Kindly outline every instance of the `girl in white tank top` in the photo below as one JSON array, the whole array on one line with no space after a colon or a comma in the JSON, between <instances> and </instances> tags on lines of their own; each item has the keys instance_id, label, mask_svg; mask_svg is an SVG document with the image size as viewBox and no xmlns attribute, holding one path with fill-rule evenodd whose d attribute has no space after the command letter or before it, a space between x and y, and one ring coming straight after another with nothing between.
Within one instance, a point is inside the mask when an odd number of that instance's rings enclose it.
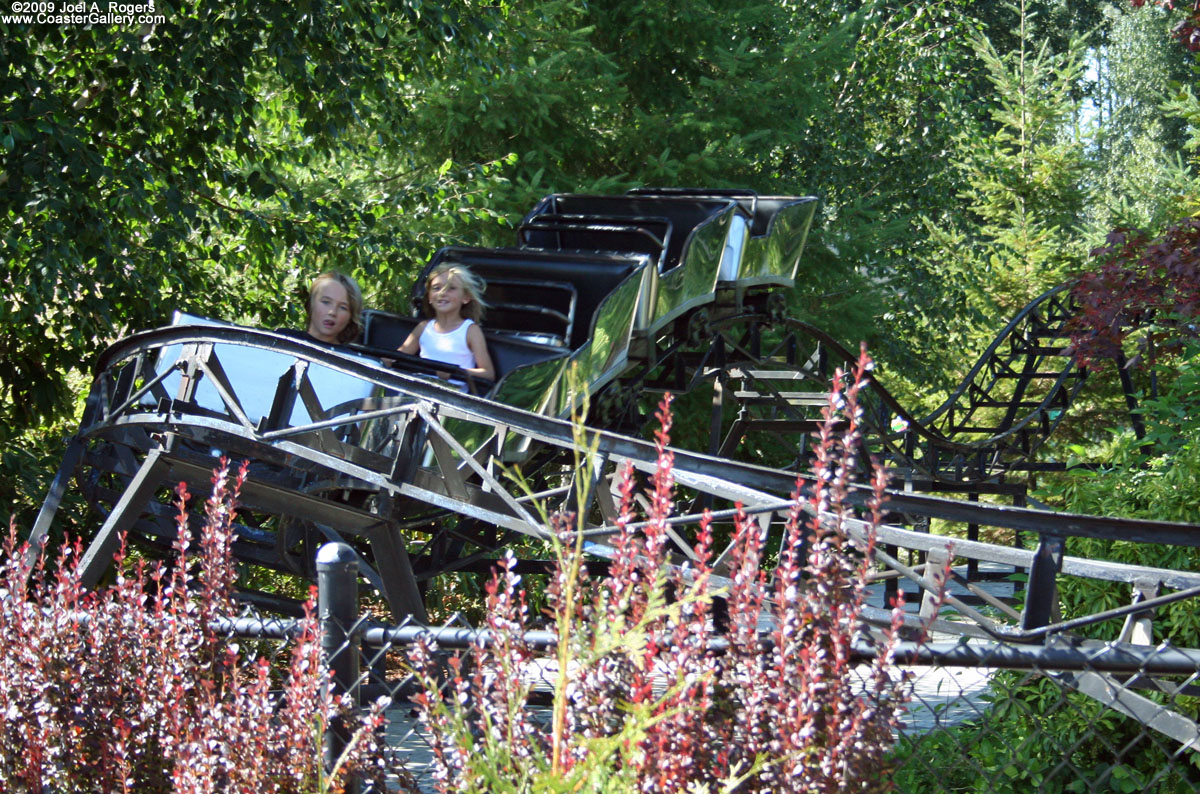
<instances>
[{"instance_id":1,"label":"girl in white tank top","mask_svg":"<svg viewBox=\"0 0 1200 794\"><path fill-rule=\"evenodd\" d=\"M474 324L472 320L466 319L455 329L444 333L436 329L434 322L427 322L420 336L419 343L420 357L443 362L465 369L476 367L477 361L467 342L468 330Z\"/></svg>"},{"instance_id":2,"label":"girl in white tank top","mask_svg":"<svg viewBox=\"0 0 1200 794\"><path fill-rule=\"evenodd\" d=\"M484 305L480 298L483 288L481 280L462 265L444 264L434 269L426 281L425 311L433 318L419 323L400 348L401 352L457 366L471 375L490 380L495 379L495 371L482 330L478 324ZM450 379L450 372L438 374L445 379Z\"/></svg>"}]
</instances>

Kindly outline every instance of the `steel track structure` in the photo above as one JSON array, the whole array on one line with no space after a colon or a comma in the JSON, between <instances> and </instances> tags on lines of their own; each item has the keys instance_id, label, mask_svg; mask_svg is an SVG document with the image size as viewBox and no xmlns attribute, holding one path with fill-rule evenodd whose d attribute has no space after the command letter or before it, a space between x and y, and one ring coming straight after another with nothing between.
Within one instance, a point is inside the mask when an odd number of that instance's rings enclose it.
<instances>
[{"instance_id":1,"label":"steel track structure","mask_svg":"<svg viewBox=\"0 0 1200 794\"><path fill-rule=\"evenodd\" d=\"M421 614L422 606L410 600L416 583L448 570L479 570L488 557L520 536L545 539L544 519L536 504L567 505L581 477L590 484L590 503L574 508L597 518L586 534L597 543L614 529L616 477L625 462L648 474L657 467L657 453L650 441L587 427L579 438L572 422L504 405L298 340L254 329L177 327L144 332L117 343L104 354L79 433L73 437L32 534L36 542L48 532L58 500L75 474L84 492L108 514L85 556L84 579L94 584L107 568L117 535L126 530L151 547L167 549L174 540L174 511L156 500L179 480L203 494L212 474L215 452L252 462L242 501L245 511L314 523L321 538L357 538L364 557L364 576L387 596L399 614ZM1064 573L1124 581L1156 579L1163 588L1200 587L1200 573L1155 571L1061 558L1061 543L1071 536L1191 546L1200 544L1196 525L1076 515L960 500L899 490L888 492L892 515L1031 533L1042 540L1036 551L954 539L954 556L1008 564L1035 572L1019 622L1022 630L1045 634L1046 617L1033 616L1053 595L1042 589L1043 561ZM769 530L780 525L794 489L808 484L806 475L676 447L677 483L722 505L739 502ZM254 419L221 357L243 357L250 350L292 361L284 385L319 418L275 428L266 414ZM245 525L237 550L242 561L286 571L295 569L274 529ZM387 395L322 407L310 379L317 369L369 385ZM884 526L879 537L884 544L934 554L945 550L948 538L894 526ZM205 379L215 384L226 410L197 404L195 392ZM178 351L170 365L136 375L150 361L161 361L163 351ZM883 566L908 579L915 574L897 561ZM674 552L682 560L691 552L682 532ZM594 459L576 459L581 448L596 445ZM1021 638L996 621L997 636ZM678 517L682 527L699 519L694 514ZM166 385L173 381L182 396L170 396ZM388 428L372 443L373 428ZM468 448L459 438L481 439ZM524 486L511 478L525 474Z\"/></svg>"},{"instance_id":2,"label":"steel track structure","mask_svg":"<svg viewBox=\"0 0 1200 794\"><path fill-rule=\"evenodd\" d=\"M445 573L486 570L504 549L518 549L524 571L544 571L546 511L566 506L582 517L585 546L602 565L615 527L620 472L626 465L650 475L658 464L657 450L636 432L657 392L670 391L707 408L707 427L676 434L674 477L688 498L672 526L673 560L691 556L690 529L706 507L724 522L738 504L778 543L794 490L806 491L807 442L834 371L856 357L817 328L788 316L787 304L815 203L806 197L760 197L744 192L659 190L614 197L551 196L539 203L518 230L519 247L508 249L443 248L429 264L465 263L486 277L494 307L486 335L500 375L473 395L421 376L429 365L394 352L418 317L369 312L364 347L336 349L277 333L179 314L174 325L131 335L101 354L83 415L31 532L34 550L47 537L63 495L73 481L105 518L82 558L84 583L100 582L123 535L154 553L168 553L177 533L169 489L183 480L196 495L207 492L216 455L250 461L235 555L246 564L311 578L317 545L344 539L357 551L360 574L398 618L424 620L427 583ZM914 624L930 611L947 560L965 592L949 600L956 616L933 625L940 631L1037 645L1099 620L1124 619L1124 640L1148 641L1155 607L1200 594L1200 574L1072 558L1064 553L1067 537L1093 537L1142 543L1200 546L1195 525L1073 515L922 494L939 489L1024 496L1003 483L1004 474L1029 466L1083 384L1084 374L1066 352L1062 328L1071 311L1067 286L1039 297L1010 321L942 407L925 418L909 414L875 376L868 393L867 444L891 468L900 487L888 493L889 522L878 530L877 576L924 592ZM1130 590L1128 606L1064 622L1058 618L1056 587L1059 576L1093 577ZM981 562L1029 577L1019 598L999 598L980 585ZM242 597L266 609L294 613L297 604L274 594L244 591ZM988 528L1034 539L1031 548L979 542ZM921 531L935 521L954 538ZM850 522L855 540L865 538L866 524ZM868 619L886 622L888 612L867 610ZM728 548L716 553L719 577Z\"/></svg>"},{"instance_id":3,"label":"steel track structure","mask_svg":"<svg viewBox=\"0 0 1200 794\"><path fill-rule=\"evenodd\" d=\"M1059 424L1088 376L1067 351L1066 322L1072 315L1068 283L1050 290L1029 304L1002 330L943 404L927 416L914 415L888 391L877 372L871 372L870 408L865 419L869 447L891 468L894 478L920 490L952 489L980 493L1009 473L1037 467L1035 455ZM773 294L758 305L723 301L721 295L704 310L688 317L691 327L680 334L664 337L648 365L600 397L608 413L601 414L600 423L619 416L622 401L627 412L637 412L633 396L645 390L685 393L701 388L712 398L712 431L707 452L734 457L757 435L774 437L777 461L783 468L797 468L806 461L809 436L816 426L835 367L847 371L859 357L816 326L785 315ZM625 424L636 424L636 418L626 415ZM762 445L749 453L761 457ZM687 340L706 339L702 345Z\"/></svg>"}]
</instances>

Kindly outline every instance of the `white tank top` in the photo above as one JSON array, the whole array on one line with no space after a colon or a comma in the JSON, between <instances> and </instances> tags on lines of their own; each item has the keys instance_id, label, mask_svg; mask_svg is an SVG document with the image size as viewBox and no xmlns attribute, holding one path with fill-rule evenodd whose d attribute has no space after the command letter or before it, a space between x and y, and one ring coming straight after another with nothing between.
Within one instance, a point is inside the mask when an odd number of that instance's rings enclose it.
<instances>
[{"instance_id":1,"label":"white tank top","mask_svg":"<svg viewBox=\"0 0 1200 794\"><path fill-rule=\"evenodd\" d=\"M467 331L473 320L466 319L454 330L447 333L440 333L435 330L433 319L427 322L419 339L420 357L442 362L463 368L472 368L476 366L475 358L467 344Z\"/></svg>"}]
</instances>

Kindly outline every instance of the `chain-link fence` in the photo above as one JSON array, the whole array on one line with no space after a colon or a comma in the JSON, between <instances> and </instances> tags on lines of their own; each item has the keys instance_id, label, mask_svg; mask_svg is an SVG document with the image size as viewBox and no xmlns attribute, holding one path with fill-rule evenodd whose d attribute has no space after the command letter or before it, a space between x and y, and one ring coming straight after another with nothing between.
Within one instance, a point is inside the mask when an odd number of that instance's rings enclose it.
<instances>
[{"instance_id":1,"label":"chain-link fence","mask_svg":"<svg viewBox=\"0 0 1200 794\"><path fill-rule=\"evenodd\" d=\"M894 733L889 775L897 791L913 794L944 792L1187 792L1200 789L1200 732L1196 721L1200 651L1050 637L1045 643L1021 645L980 638L937 639L926 644L901 643L893 649L892 675L907 677L911 695ZM344 564L340 578L322 574L321 617L325 650L338 685L367 703L383 695L391 699L386 730L392 786L409 791L437 791L438 769L439 739L419 717L418 696L431 681L414 675L413 650L419 643L439 649L443 688L474 672L445 663L452 654L493 642L491 633L466 626L381 625L356 613L353 565ZM559 682L554 633L536 630L522 635L527 655L519 673L530 689L523 697L529 720L545 722ZM243 620L239 634L287 636L286 626L268 623L256 628ZM868 672L875 651L864 645L851 675ZM346 738L329 734L327 748L333 753ZM673 684L665 674L654 686L659 693Z\"/></svg>"},{"instance_id":2,"label":"chain-link fence","mask_svg":"<svg viewBox=\"0 0 1200 794\"><path fill-rule=\"evenodd\" d=\"M948 655L914 653L924 664L896 663L896 672L910 677L913 695L896 734L893 779L897 790L909 794L941 792L1159 792L1163 793L1200 791L1200 765L1194 684L1200 664L1198 655L1181 656L1170 649L1144 649L1130 657L1129 648L1114 645L1046 651L968 641ZM418 720L409 698L416 686L411 676L402 674L383 687L396 695L389 713L388 741L393 757L424 791L433 791L436 778L428 731ZM554 690L556 669L549 656L531 663L527 671L534 690L531 707L544 709ZM448 627L435 632L464 644L479 640L479 632ZM1020 650L1020 670L992 665L1014 661L1006 652ZM1123 660L1116 666L1107 663L1109 656ZM1191 667L1186 673L1180 669L1180 661Z\"/></svg>"},{"instance_id":3,"label":"chain-link fence","mask_svg":"<svg viewBox=\"0 0 1200 794\"><path fill-rule=\"evenodd\" d=\"M1120 643L1051 643L1044 646L1012 646L976 640L958 644L946 651L917 654L932 664L902 668L915 676L912 698L898 742L895 782L903 792L1163 792L1188 792L1200 789L1196 688L1200 654L1163 647L1134 646Z\"/></svg>"},{"instance_id":4,"label":"chain-link fence","mask_svg":"<svg viewBox=\"0 0 1200 794\"><path fill-rule=\"evenodd\" d=\"M925 645L902 641L888 651L891 679L904 678L907 701L892 729L891 749L884 760L886 779L903 794L1063 792L1137 792L1169 794L1200 790L1200 650L1069 638L1059 632L1027 645L984 637L936 637ZM477 726L429 720L428 697L439 690L468 713L482 708L460 684L466 678L508 675L529 730L547 732L553 703L562 693L557 634L550 630L521 632L514 670L500 670L496 653L477 663L453 661L457 654L469 655L513 639L461 623L438 626L384 624L360 609L357 562L348 548L330 544L318 560L318 634L296 616L269 615L247 602L241 616L213 620L216 633L235 642L242 657L257 660L282 684L300 646L321 642L308 659L323 658L331 671L332 691L351 694L364 710L386 698L385 720L373 730L385 749L386 791L437 792L445 764L463 735L448 736L446 731L478 731ZM130 610L107 609L71 617L72 635L110 634L103 621L138 621L146 610L139 599L129 600ZM318 748L331 768L353 740L353 723L334 718L325 727ZM869 695L878 647L862 642L845 674L854 680L851 689ZM59 653L66 636L49 620L44 638L29 634L47 656ZM311 713L293 718L273 716L274 730L311 731ZM654 669L652 696L659 697L678 683L668 669ZM719 638L708 646L718 666L725 650ZM149 622L131 635L151 637L157 629ZM99 683L117 686L116 667ZM123 655L124 667L132 669L142 663Z\"/></svg>"}]
</instances>

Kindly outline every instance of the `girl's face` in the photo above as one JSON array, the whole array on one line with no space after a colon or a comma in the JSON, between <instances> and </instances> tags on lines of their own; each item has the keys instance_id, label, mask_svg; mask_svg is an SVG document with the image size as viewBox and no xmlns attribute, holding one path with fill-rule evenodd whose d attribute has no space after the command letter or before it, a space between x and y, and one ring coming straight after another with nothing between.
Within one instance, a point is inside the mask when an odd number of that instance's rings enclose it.
<instances>
[{"instance_id":1,"label":"girl's face","mask_svg":"<svg viewBox=\"0 0 1200 794\"><path fill-rule=\"evenodd\" d=\"M471 298L464 288L458 274L439 273L431 279L428 290L428 300L438 317L461 317L463 307L470 303Z\"/></svg>"},{"instance_id":2,"label":"girl's face","mask_svg":"<svg viewBox=\"0 0 1200 794\"><path fill-rule=\"evenodd\" d=\"M310 310L310 321L307 331L309 335L323 342L334 343L339 342L339 337L351 320L351 305L346 288L336 281L330 280L321 285L313 295Z\"/></svg>"}]
</instances>

